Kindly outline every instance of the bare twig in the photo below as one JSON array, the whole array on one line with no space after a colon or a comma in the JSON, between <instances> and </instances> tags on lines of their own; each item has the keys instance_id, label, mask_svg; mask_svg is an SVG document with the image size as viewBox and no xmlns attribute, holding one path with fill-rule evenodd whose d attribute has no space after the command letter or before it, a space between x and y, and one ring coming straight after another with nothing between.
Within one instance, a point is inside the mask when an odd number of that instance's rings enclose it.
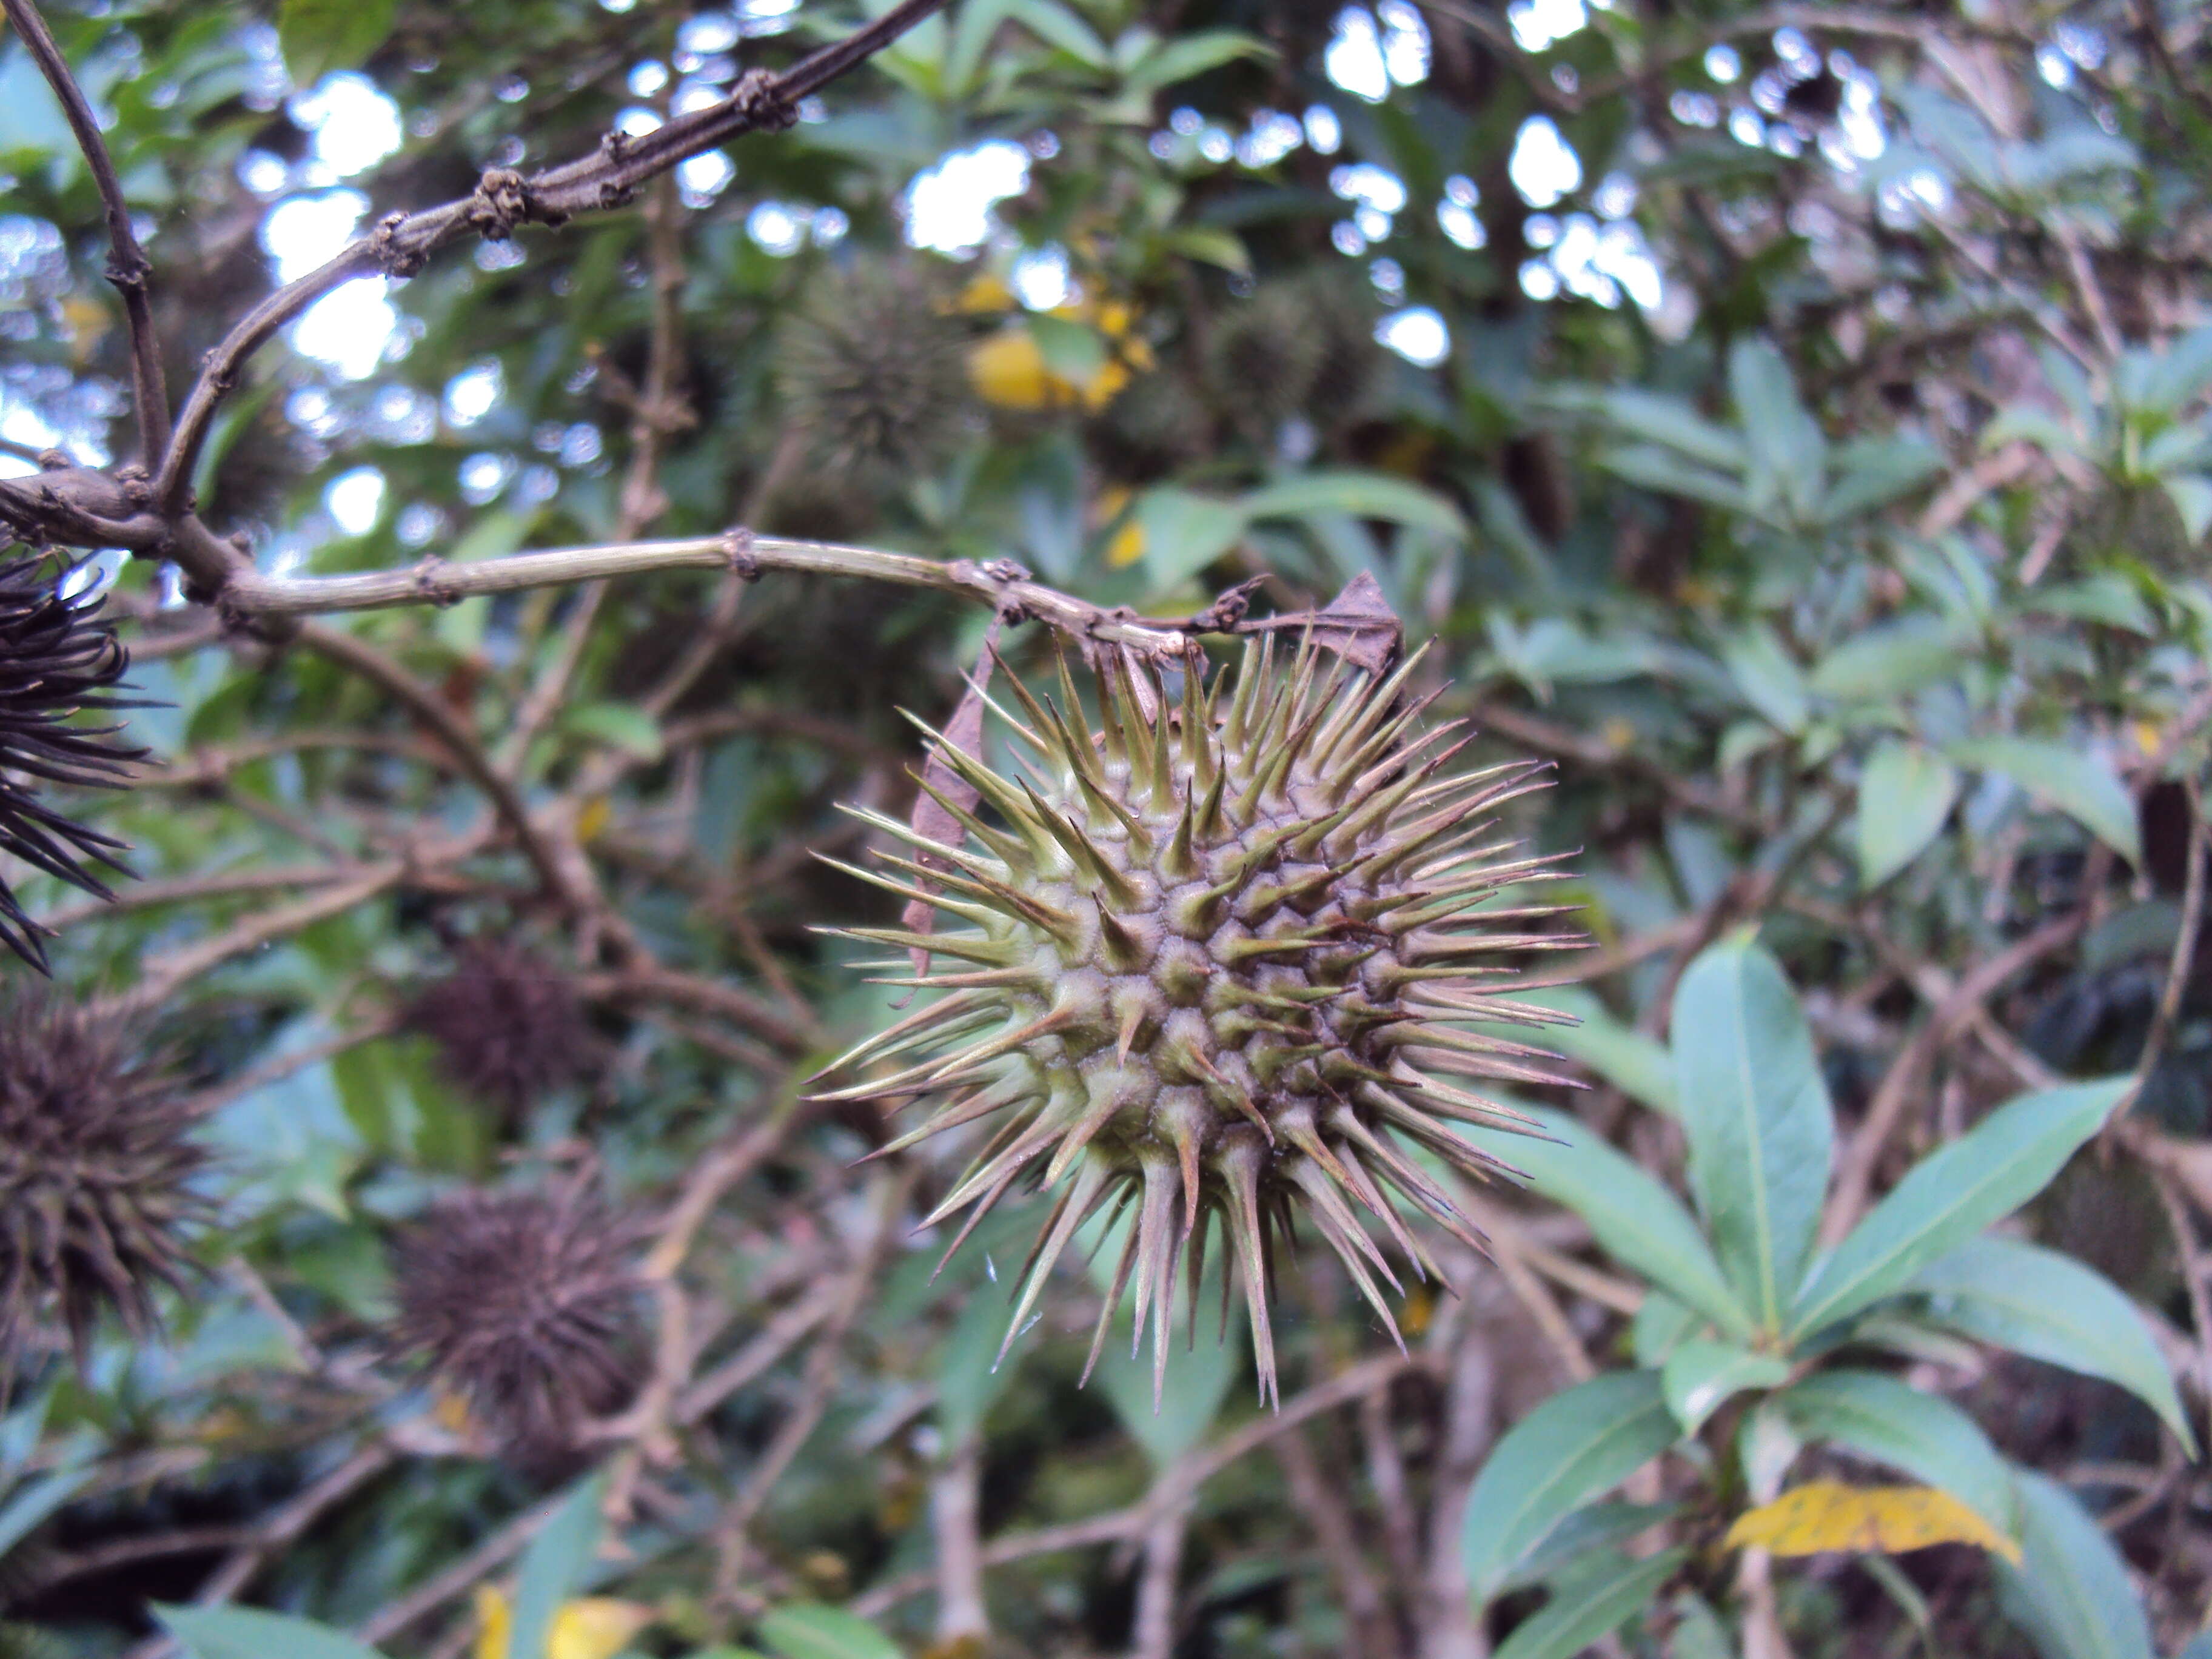
<instances>
[{"instance_id":1,"label":"bare twig","mask_svg":"<svg viewBox=\"0 0 2212 1659\"><path fill-rule=\"evenodd\" d=\"M142 464L149 470L158 465L168 447L170 434L168 401L160 348L149 301L148 282L151 266L137 240L120 182L93 111L33 0L0 0L9 21L20 34L56 96L89 169L104 209L112 251L106 274L122 295L131 353L135 415L139 434Z\"/></svg>"}]
</instances>

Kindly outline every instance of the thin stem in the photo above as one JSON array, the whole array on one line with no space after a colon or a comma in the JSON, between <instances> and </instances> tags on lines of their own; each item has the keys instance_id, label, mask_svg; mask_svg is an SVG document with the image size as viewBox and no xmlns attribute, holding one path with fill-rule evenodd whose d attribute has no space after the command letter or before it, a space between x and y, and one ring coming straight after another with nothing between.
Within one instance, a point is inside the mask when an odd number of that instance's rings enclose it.
<instances>
[{"instance_id":1,"label":"thin stem","mask_svg":"<svg viewBox=\"0 0 2212 1659\"><path fill-rule=\"evenodd\" d=\"M947 0L902 0L879 18L776 75L755 70L740 79L727 98L637 137L611 133L591 155L527 177L504 169L488 170L472 195L411 214L394 212L320 268L288 284L252 309L210 354L185 401L153 488L159 511L167 519L182 516L189 479L221 401L235 385L245 362L287 324L325 294L359 276L411 276L440 250L472 234L504 238L521 223L560 224L581 213L605 210L629 203L638 189L686 159L759 129L788 126L799 100L854 67L945 4ZM8 0L11 11L26 0Z\"/></svg>"},{"instance_id":2,"label":"thin stem","mask_svg":"<svg viewBox=\"0 0 2212 1659\"><path fill-rule=\"evenodd\" d=\"M132 359L134 404L143 464L150 469L161 462L171 440L165 375L147 291L150 264L137 239L119 180L93 111L32 0L0 0L8 17L25 43L57 97L91 173L104 209L112 252L106 274L123 296Z\"/></svg>"}]
</instances>

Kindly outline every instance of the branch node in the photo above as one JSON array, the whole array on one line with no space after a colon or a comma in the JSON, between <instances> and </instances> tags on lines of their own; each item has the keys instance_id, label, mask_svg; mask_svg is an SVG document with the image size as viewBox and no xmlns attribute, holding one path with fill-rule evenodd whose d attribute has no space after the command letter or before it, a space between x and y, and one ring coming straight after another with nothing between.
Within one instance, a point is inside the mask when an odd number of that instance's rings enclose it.
<instances>
[{"instance_id":1,"label":"branch node","mask_svg":"<svg viewBox=\"0 0 2212 1659\"><path fill-rule=\"evenodd\" d=\"M449 608L459 603L463 595L445 578L449 562L434 554L427 556L418 562L412 574L412 586L425 601L440 608Z\"/></svg>"},{"instance_id":2,"label":"branch node","mask_svg":"<svg viewBox=\"0 0 2212 1659\"><path fill-rule=\"evenodd\" d=\"M727 100L727 106L756 130L781 132L797 124L797 106L783 94L780 78L763 69L757 68L746 71L735 84Z\"/></svg>"},{"instance_id":3,"label":"branch node","mask_svg":"<svg viewBox=\"0 0 2212 1659\"><path fill-rule=\"evenodd\" d=\"M379 219L372 240L372 247L380 270L387 276L398 279L413 276L427 264L429 253L424 249L406 247L398 241L398 234L408 222L409 215L396 210Z\"/></svg>"},{"instance_id":4,"label":"branch node","mask_svg":"<svg viewBox=\"0 0 2212 1659\"><path fill-rule=\"evenodd\" d=\"M490 240L508 240L515 227L532 217L532 200L526 180L520 173L512 168L494 167L484 170L467 206L467 222Z\"/></svg>"},{"instance_id":5,"label":"branch node","mask_svg":"<svg viewBox=\"0 0 2212 1659\"><path fill-rule=\"evenodd\" d=\"M754 533L745 526L734 526L724 532L722 543L729 570L748 583L757 582L763 574L758 560L753 550Z\"/></svg>"}]
</instances>

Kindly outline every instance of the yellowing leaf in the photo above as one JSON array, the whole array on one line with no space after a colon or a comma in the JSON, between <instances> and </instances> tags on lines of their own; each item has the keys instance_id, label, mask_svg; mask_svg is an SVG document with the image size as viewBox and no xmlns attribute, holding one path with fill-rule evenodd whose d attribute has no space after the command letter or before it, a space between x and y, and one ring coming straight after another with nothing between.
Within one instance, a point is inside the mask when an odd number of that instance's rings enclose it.
<instances>
[{"instance_id":1,"label":"yellowing leaf","mask_svg":"<svg viewBox=\"0 0 2212 1659\"><path fill-rule=\"evenodd\" d=\"M950 303L948 308L956 313L988 314L1006 312L1014 308L1015 297L1006 282L1000 276L986 272L974 277Z\"/></svg>"},{"instance_id":2,"label":"yellowing leaf","mask_svg":"<svg viewBox=\"0 0 2212 1659\"><path fill-rule=\"evenodd\" d=\"M1948 1542L1971 1543L2017 1563L2021 1548L1958 1500L1935 1488L1921 1486L1854 1487L1838 1481L1808 1482L1737 1518L1723 1541L1730 1547L1761 1547L1779 1556L1799 1556L1836 1551L1895 1554Z\"/></svg>"},{"instance_id":3,"label":"yellowing leaf","mask_svg":"<svg viewBox=\"0 0 2212 1659\"><path fill-rule=\"evenodd\" d=\"M474 1594L474 1605L478 1622L478 1632L474 1650L474 1659L508 1659L512 1616L507 1596L495 1586L479 1584Z\"/></svg>"},{"instance_id":4,"label":"yellowing leaf","mask_svg":"<svg viewBox=\"0 0 2212 1659\"><path fill-rule=\"evenodd\" d=\"M576 823L576 835L580 842L588 845L597 840L607 826L611 816L610 798L604 794L598 794L587 799L578 814Z\"/></svg>"},{"instance_id":5,"label":"yellowing leaf","mask_svg":"<svg viewBox=\"0 0 2212 1659\"><path fill-rule=\"evenodd\" d=\"M996 407L1018 410L1041 410L1054 405L1072 388L1048 370L1041 349L1026 328L1004 331L979 343L970 350L968 365L971 383L982 399Z\"/></svg>"},{"instance_id":6,"label":"yellowing leaf","mask_svg":"<svg viewBox=\"0 0 2212 1659\"><path fill-rule=\"evenodd\" d=\"M653 1619L651 1607L612 1598L593 1597L568 1601L557 1613L550 1642L548 1659L611 1659Z\"/></svg>"},{"instance_id":7,"label":"yellowing leaf","mask_svg":"<svg viewBox=\"0 0 2212 1659\"><path fill-rule=\"evenodd\" d=\"M566 1601L556 1613L544 1659L611 1659L653 1620L651 1607L612 1598L592 1597ZM518 1659L509 1652L513 1614L506 1595L495 1587L483 1584L474 1594L479 1627L472 1659Z\"/></svg>"},{"instance_id":8,"label":"yellowing leaf","mask_svg":"<svg viewBox=\"0 0 2212 1659\"><path fill-rule=\"evenodd\" d=\"M1121 568L1136 564L1144 558L1147 544L1145 529L1140 520L1133 516L1109 538L1105 551L1108 562L1112 568Z\"/></svg>"}]
</instances>

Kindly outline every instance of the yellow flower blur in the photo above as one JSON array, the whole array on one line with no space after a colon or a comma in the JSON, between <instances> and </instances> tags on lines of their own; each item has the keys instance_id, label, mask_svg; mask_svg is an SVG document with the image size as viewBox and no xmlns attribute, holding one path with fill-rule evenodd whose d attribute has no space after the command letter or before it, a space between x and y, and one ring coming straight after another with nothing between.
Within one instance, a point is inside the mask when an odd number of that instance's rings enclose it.
<instances>
[{"instance_id":1,"label":"yellow flower blur","mask_svg":"<svg viewBox=\"0 0 2212 1659\"><path fill-rule=\"evenodd\" d=\"M538 1659L611 1659L653 1620L650 1607L612 1598L592 1597L571 1600L562 1604L556 1616L544 1654ZM528 1659L511 1653L512 1610L505 1595L494 1586L479 1586L474 1597L479 1627L473 1659Z\"/></svg>"}]
</instances>

